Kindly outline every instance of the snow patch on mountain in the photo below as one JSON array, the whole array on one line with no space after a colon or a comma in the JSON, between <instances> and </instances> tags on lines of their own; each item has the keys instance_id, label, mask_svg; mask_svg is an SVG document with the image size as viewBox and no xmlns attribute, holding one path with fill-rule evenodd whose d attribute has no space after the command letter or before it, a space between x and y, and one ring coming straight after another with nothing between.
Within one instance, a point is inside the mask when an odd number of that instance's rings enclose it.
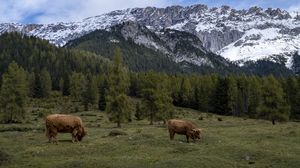
<instances>
[{"instance_id":1,"label":"snow patch on mountain","mask_svg":"<svg viewBox=\"0 0 300 168\"><path fill-rule=\"evenodd\" d=\"M260 30L256 29L252 29L248 31L237 41L230 44L219 51L217 53L226 58L230 60L238 62L242 65L244 63L248 61L254 61L262 59L266 59L270 57L270 56L274 56L279 55L285 57L286 61L286 66L291 68L292 64L292 53L300 49L300 36L298 35L293 37L280 33L281 29L277 28L267 28L269 29Z\"/></svg>"},{"instance_id":2,"label":"snow patch on mountain","mask_svg":"<svg viewBox=\"0 0 300 168\"><path fill-rule=\"evenodd\" d=\"M248 61L256 61L262 59L270 59L277 56L285 58L287 67L292 67L291 55L300 49L300 17L298 12L288 12L284 10L271 8L265 9L258 7L252 7L246 10L237 10L227 6L222 6L218 8L209 8L205 5L195 5L186 7L178 6L173 6L165 8L157 8L153 7L128 9L115 11L105 14L93 17L87 18L79 22L63 23L47 24L43 25L35 24L26 25L13 23L6 23L0 24L0 33L16 31L23 33L30 36L35 36L49 41L58 46L63 46L69 41L75 39L93 31L99 29L109 30L113 26L124 22L131 21L136 22L146 27L150 30L157 33L162 29L167 28L191 33L197 36L202 42L204 47L208 50L218 54L232 61L238 62L241 64ZM154 48L158 50L161 48L160 44L148 37L143 37L135 36L135 42ZM200 65L204 62L198 57L199 61L190 61ZM188 59L179 56L176 60L183 60Z\"/></svg>"}]
</instances>

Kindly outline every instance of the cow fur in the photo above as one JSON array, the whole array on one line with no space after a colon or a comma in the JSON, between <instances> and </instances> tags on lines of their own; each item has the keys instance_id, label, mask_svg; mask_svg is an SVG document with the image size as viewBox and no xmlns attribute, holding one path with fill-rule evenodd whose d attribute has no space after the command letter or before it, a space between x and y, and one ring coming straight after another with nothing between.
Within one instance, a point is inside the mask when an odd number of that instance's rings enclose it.
<instances>
[{"instance_id":1,"label":"cow fur","mask_svg":"<svg viewBox=\"0 0 300 168\"><path fill-rule=\"evenodd\" d=\"M58 114L51 114L53 115L48 115L46 118L46 135L48 138L50 143L52 142L56 142L57 144L57 140L56 137L58 133L71 133L72 137L72 142L78 142L82 140L82 139L87 133L83 125L81 118L77 116L68 115Z\"/></svg>"},{"instance_id":2,"label":"cow fur","mask_svg":"<svg viewBox=\"0 0 300 168\"><path fill-rule=\"evenodd\" d=\"M175 133L183 135L186 135L187 142L189 142L189 138L193 139L194 142L197 139L201 139L202 137L202 133L203 133L202 129L197 128L195 124L189 121L180 120L176 119L172 119L167 121L168 131L169 131L170 139L173 140L175 135Z\"/></svg>"}]
</instances>

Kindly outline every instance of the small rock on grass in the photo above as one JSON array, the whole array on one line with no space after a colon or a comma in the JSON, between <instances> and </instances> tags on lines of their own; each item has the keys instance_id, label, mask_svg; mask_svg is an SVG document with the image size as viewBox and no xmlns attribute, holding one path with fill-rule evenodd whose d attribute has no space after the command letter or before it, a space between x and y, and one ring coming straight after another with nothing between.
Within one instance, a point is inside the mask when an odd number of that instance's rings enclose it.
<instances>
[{"instance_id":1,"label":"small rock on grass","mask_svg":"<svg viewBox=\"0 0 300 168\"><path fill-rule=\"evenodd\" d=\"M125 135L129 135L127 133L122 131L116 130L112 130L109 134L109 136L114 136Z\"/></svg>"}]
</instances>

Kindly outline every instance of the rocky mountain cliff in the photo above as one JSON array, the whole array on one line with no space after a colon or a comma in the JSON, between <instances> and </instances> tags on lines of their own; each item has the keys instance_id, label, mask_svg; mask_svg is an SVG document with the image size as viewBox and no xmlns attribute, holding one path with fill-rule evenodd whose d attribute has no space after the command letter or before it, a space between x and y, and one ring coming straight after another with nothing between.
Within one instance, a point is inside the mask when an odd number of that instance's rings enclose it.
<instances>
[{"instance_id":1,"label":"rocky mountain cliff","mask_svg":"<svg viewBox=\"0 0 300 168\"><path fill-rule=\"evenodd\" d=\"M168 37L173 33L161 34L161 30L171 29L175 32L187 32L194 35L199 38L203 48L198 48L204 52L213 52L220 55L229 60L237 63L243 65L249 61L268 60L281 63L290 68L293 66L293 56L300 48L300 16L296 13L290 13L284 10L278 9L263 9L256 6L246 10L239 10L233 9L228 6L224 6L217 8L209 8L205 5L194 5L189 7L175 6L164 8L146 7L148 8L137 8L115 11L105 14L93 17L87 18L79 22L49 24L43 25L35 24L25 25L13 23L8 23L0 24L0 34L6 32L16 31L35 36L45 39L58 46L63 46L68 42L98 29L108 30L113 26L128 21L135 22L146 27L148 31L158 34L167 42L173 41ZM133 37L134 41L166 53L172 49L172 44L169 46L162 46L153 39L147 39L151 41L142 41L146 39L134 33L134 30L125 36ZM206 61L201 58L197 59L188 59L189 61L193 60L194 64L200 64ZM187 60L180 52L174 59L181 60Z\"/></svg>"},{"instance_id":2,"label":"rocky mountain cliff","mask_svg":"<svg viewBox=\"0 0 300 168\"><path fill-rule=\"evenodd\" d=\"M112 58L116 45L122 49L124 60L131 70L138 71L147 71L151 70L169 72L173 73L177 72L190 73L195 72L208 73L213 72L222 74L239 72L241 68L239 68L222 57L206 50L203 46L202 42L194 35L190 33L176 30L166 29L162 29L158 32L153 32L146 27L135 22L130 21L113 26L108 30L97 30L81 37L70 41L64 46L68 48L75 48L80 50L84 50L96 53L107 58Z\"/></svg>"}]
</instances>

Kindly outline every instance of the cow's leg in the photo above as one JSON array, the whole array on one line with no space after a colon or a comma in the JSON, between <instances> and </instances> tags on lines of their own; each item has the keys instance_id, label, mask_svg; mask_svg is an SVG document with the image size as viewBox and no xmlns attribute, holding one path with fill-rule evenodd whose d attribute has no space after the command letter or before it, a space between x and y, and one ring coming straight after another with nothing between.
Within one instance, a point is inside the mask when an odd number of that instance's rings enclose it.
<instances>
[{"instance_id":1,"label":"cow's leg","mask_svg":"<svg viewBox=\"0 0 300 168\"><path fill-rule=\"evenodd\" d=\"M75 128L72 133L72 140L73 144L74 142L78 142L77 135L78 132Z\"/></svg>"},{"instance_id":2,"label":"cow's leg","mask_svg":"<svg viewBox=\"0 0 300 168\"><path fill-rule=\"evenodd\" d=\"M173 140L174 138L175 132L171 130L169 130L170 138L170 140Z\"/></svg>"},{"instance_id":3,"label":"cow's leg","mask_svg":"<svg viewBox=\"0 0 300 168\"><path fill-rule=\"evenodd\" d=\"M53 136L55 144L59 144L58 143L56 136L54 138Z\"/></svg>"},{"instance_id":4,"label":"cow's leg","mask_svg":"<svg viewBox=\"0 0 300 168\"><path fill-rule=\"evenodd\" d=\"M52 137L53 138L55 143L58 144L57 138L56 138L58 130L57 132L57 130L53 130Z\"/></svg>"},{"instance_id":5,"label":"cow's leg","mask_svg":"<svg viewBox=\"0 0 300 168\"><path fill-rule=\"evenodd\" d=\"M188 134L186 135L187 143L189 143L189 135Z\"/></svg>"},{"instance_id":6,"label":"cow's leg","mask_svg":"<svg viewBox=\"0 0 300 168\"><path fill-rule=\"evenodd\" d=\"M52 132L49 131L47 134L49 144L50 143L52 143L53 142L52 137L53 139L53 135Z\"/></svg>"},{"instance_id":7,"label":"cow's leg","mask_svg":"<svg viewBox=\"0 0 300 168\"><path fill-rule=\"evenodd\" d=\"M48 138L48 143L51 143L52 141L52 137L49 133Z\"/></svg>"}]
</instances>

